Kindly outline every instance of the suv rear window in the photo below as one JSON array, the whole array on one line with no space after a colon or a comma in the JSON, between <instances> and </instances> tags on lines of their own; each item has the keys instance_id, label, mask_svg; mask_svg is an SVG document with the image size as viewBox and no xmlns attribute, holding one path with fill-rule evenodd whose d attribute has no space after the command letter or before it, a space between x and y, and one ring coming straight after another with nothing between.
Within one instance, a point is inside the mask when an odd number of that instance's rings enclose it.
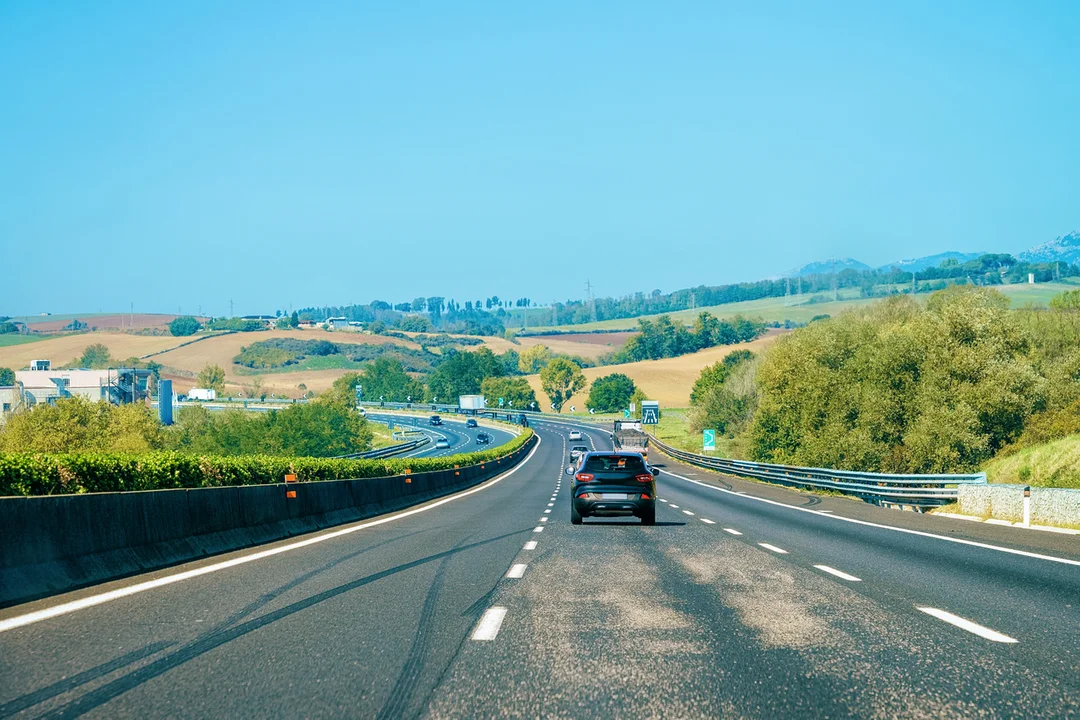
<instances>
[{"instance_id":1,"label":"suv rear window","mask_svg":"<svg viewBox=\"0 0 1080 720\"><path fill-rule=\"evenodd\" d=\"M634 456L606 455L595 455L587 458L584 470L590 472L623 472L642 473L646 472L643 460L639 457Z\"/></svg>"}]
</instances>

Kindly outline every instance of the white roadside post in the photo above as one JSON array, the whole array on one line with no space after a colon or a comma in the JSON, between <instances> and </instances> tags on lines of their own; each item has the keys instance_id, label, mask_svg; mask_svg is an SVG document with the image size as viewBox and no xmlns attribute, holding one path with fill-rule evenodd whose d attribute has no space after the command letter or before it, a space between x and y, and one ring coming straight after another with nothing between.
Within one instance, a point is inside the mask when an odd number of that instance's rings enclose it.
<instances>
[{"instance_id":1,"label":"white roadside post","mask_svg":"<svg viewBox=\"0 0 1080 720\"><path fill-rule=\"evenodd\" d=\"M1023 516L1022 525L1025 527L1030 527L1031 521L1031 489L1029 485L1024 488L1023 501Z\"/></svg>"}]
</instances>

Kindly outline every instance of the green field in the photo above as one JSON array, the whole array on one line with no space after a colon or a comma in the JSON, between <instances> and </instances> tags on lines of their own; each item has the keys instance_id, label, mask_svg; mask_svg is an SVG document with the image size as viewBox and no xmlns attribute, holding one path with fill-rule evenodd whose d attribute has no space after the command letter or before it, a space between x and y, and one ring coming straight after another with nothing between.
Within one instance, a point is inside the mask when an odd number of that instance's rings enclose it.
<instances>
[{"instance_id":1,"label":"green field","mask_svg":"<svg viewBox=\"0 0 1080 720\"><path fill-rule=\"evenodd\" d=\"M673 318L690 325L700 312L708 312L719 318L728 318L739 315L768 322L783 322L787 320L804 324L815 316L824 314L833 315L875 302L875 298L861 298L857 289L847 288L839 293L840 300L816 303L810 302L813 297L822 297L821 293L796 295L716 305L668 313ZM1003 285L994 287L1010 298L1014 308L1029 306L1046 306L1053 296L1063 291L1077 289L1080 285L1080 278L1068 278L1056 283ZM565 332L586 332L598 330L631 330L637 327L639 318L627 318L574 325L566 325L555 327L531 327L530 331L555 330ZM930 293L921 293L915 297L924 301ZM645 319L655 319L658 315L648 315Z\"/></svg>"},{"instance_id":2,"label":"green field","mask_svg":"<svg viewBox=\"0 0 1080 720\"><path fill-rule=\"evenodd\" d=\"M61 337L61 335L29 335L17 333L8 333L0 335L0 347L5 347L26 344L46 339Z\"/></svg>"}]
</instances>

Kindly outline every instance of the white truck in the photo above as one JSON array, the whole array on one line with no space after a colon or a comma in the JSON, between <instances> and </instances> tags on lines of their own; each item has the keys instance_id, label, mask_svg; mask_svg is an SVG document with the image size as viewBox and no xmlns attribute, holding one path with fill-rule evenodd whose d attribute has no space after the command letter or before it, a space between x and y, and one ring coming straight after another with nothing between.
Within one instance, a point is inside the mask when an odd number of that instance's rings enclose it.
<instances>
[{"instance_id":1,"label":"white truck","mask_svg":"<svg viewBox=\"0 0 1080 720\"><path fill-rule=\"evenodd\" d=\"M208 401L212 401L216 400L216 392L213 388L208 389L204 388L193 388L188 392L187 397L189 400Z\"/></svg>"},{"instance_id":2,"label":"white truck","mask_svg":"<svg viewBox=\"0 0 1080 720\"><path fill-rule=\"evenodd\" d=\"M459 407L461 410L476 411L485 409L485 397L482 395L461 395L459 398Z\"/></svg>"}]
</instances>

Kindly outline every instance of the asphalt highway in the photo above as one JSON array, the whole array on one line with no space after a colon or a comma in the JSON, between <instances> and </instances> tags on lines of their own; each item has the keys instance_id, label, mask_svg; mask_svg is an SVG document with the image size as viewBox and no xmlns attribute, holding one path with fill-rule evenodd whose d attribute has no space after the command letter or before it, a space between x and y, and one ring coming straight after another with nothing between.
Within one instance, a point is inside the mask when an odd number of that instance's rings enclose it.
<instances>
[{"instance_id":1,"label":"asphalt highway","mask_svg":"<svg viewBox=\"0 0 1080 720\"><path fill-rule=\"evenodd\" d=\"M540 443L517 469L476 488L408 511L84 590L0 611L0 717L435 717L439 718L538 717L1066 717L1080 713L1080 542L1077 538L884 510L841 498L823 498L707 473L659 458L657 525L645 528L633 519L588 520L581 526L570 525L566 426L539 422ZM586 445L609 449L607 432L588 430Z\"/></svg>"},{"instance_id":2,"label":"asphalt highway","mask_svg":"<svg viewBox=\"0 0 1080 720\"><path fill-rule=\"evenodd\" d=\"M393 422L395 430L407 428L420 431L430 438L430 442L417 451L399 457L434 457L464 453L497 447L510 441L514 436L506 429L482 423L476 428L465 428L465 420L440 415L444 424L432 427L429 423L429 416L418 416L373 412L369 411L367 415L369 420L385 423L387 421ZM478 445L475 438L479 432L484 432L491 436L491 443L487 445ZM447 439L449 447L443 449L435 448L435 441L441 438Z\"/></svg>"}]
</instances>

